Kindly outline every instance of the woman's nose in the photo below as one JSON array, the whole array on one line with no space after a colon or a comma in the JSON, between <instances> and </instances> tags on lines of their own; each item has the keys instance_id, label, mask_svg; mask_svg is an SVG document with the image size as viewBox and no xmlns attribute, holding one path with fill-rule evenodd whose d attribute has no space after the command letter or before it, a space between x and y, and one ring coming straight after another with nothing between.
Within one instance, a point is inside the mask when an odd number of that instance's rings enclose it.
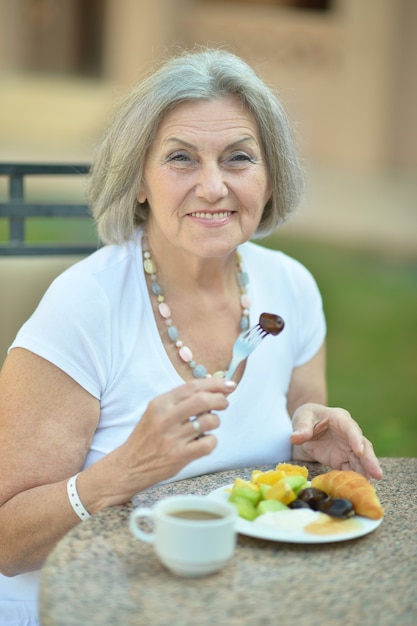
<instances>
[{"instance_id":1,"label":"woman's nose","mask_svg":"<svg viewBox=\"0 0 417 626\"><path fill-rule=\"evenodd\" d=\"M228 192L227 186L224 180L224 175L217 163L209 162L202 166L199 171L199 176L195 191L197 197L204 199L210 202L214 202L226 196Z\"/></svg>"}]
</instances>

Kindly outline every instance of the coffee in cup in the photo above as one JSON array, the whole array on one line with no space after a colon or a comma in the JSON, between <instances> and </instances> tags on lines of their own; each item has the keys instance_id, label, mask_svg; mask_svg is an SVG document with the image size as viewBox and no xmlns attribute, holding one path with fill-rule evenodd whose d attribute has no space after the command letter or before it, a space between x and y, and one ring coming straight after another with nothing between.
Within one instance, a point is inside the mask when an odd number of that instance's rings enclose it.
<instances>
[{"instance_id":1,"label":"coffee in cup","mask_svg":"<svg viewBox=\"0 0 417 626\"><path fill-rule=\"evenodd\" d=\"M236 542L236 532L235 527L237 516L235 508L228 503L210 497L189 495L168 497L160 501L152 508L136 508L130 516L130 527L133 534L142 541L154 544L155 551L162 563L172 572L178 575L188 577L208 575L222 568L233 555ZM136 522L142 518L151 518L154 528L152 532L143 531Z\"/></svg>"}]
</instances>

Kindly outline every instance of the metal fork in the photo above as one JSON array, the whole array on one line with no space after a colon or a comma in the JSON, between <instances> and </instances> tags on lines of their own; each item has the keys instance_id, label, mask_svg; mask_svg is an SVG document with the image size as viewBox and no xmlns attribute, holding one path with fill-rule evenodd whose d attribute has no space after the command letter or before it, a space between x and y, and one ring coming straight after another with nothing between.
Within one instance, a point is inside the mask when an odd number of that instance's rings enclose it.
<instances>
[{"instance_id":1,"label":"metal fork","mask_svg":"<svg viewBox=\"0 0 417 626\"><path fill-rule=\"evenodd\" d=\"M231 379L240 363L248 357L259 345L264 338L269 333L262 328L258 323L248 330L241 333L237 338L233 346L233 350L232 359L225 377L227 379Z\"/></svg>"}]
</instances>

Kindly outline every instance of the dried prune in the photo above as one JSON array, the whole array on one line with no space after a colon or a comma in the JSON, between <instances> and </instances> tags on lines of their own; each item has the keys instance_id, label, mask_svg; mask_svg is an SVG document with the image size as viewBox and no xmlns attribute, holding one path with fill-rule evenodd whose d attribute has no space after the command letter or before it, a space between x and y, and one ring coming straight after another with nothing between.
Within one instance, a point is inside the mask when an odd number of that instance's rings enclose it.
<instances>
[{"instance_id":1,"label":"dried prune","mask_svg":"<svg viewBox=\"0 0 417 626\"><path fill-rule=\"evenodd\" d=\"M292 501L288 506L291 509L298 509L305 508L309 509L311 508L307 502L298 498L297 499Z\"/></svg>"},{"instance_id":2,"label":"dried prune","mask_svg":"<svg viewBox=\"0 0 417 626\"><path fill-rule=\"evenodd\" d=\"M265 333L274 335L278 335L282 331L284 327L284 322L281 317L275 314L265 313L261 313L259 320L259 325Z\"/></svg>"},{"instance_id":3,"label":"dried prune","mask_svg":"<svg viewBox=\"0 0 417 626\"><path fill-rule=\"evenodd\" d=\"M325 513L333 517L336 517L344 519L347 518L352 517L355 513L352 503L348 499L342 498L329 498L329 500L323 500L318 503L317 509L321 512Z\"/></svg>"},{"instance_id":4,"label":"dried prune","mask_svg":"<svg viewBox=\"0 0 417 626\"><path fill-rule=\"evenodd\" d=\"M324 502L330 500L330 497L323 491L319 489L313 487L309 487L302 490L298 493L298 499L303 501L307 503L312 510L318 510L318 506L320 502Z\"/></svg>"}]
</instances>

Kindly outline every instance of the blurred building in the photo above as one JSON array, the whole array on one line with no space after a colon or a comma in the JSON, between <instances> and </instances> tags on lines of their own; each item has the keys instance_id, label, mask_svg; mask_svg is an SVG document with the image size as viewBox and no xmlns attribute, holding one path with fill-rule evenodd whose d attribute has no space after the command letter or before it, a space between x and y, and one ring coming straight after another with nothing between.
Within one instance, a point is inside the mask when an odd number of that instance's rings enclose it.
<instances>
[{"instance_id":1,"label":"blurred building","mask_svg":"<svg viewBox=\"0 0 417 626\"><path fill-rule=\"evenodd\" d=\"M67 156L88 156L109 110L119 96L146 71L152 62L173 46L221 45L237 53L250 62L265 80L277 88L289 112L296 121L305 152L315 162L365 170L388 166L417 167L417 126L415 116L417 105L417 2L412 0L53 0L0 0L0 158L12 159L20 154L15 132L22 132L27 158L36 158L36 146L31 144L31 137L37 130L43 138L44 149L61 135Z\"/></svg>"}]
</instances>

